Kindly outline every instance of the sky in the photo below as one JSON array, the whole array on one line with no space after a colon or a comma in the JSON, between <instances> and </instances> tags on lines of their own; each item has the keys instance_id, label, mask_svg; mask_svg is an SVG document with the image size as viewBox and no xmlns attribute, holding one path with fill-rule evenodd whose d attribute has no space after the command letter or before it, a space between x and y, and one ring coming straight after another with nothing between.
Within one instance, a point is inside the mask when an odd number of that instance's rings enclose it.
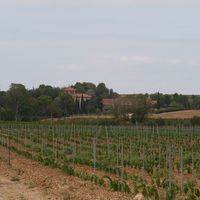
<instances>
[{"instance_id":1,"label":"sky","mask_svg":"<svg viewBox=\"0 0 200 200\"><path fill-rule=\"evenodd\" d=\"M167 93L200 94L199 80L200 68L200 1L192 0L81 0L0 0L0 90L7 90L11 83L22 83L28 88L38 87L42 83L61 87L68 86L77 82L93 82L97 84L103 81L110 88L112 88L119 93L151 93L158 92Z\"/></svg>"}]
</instances>

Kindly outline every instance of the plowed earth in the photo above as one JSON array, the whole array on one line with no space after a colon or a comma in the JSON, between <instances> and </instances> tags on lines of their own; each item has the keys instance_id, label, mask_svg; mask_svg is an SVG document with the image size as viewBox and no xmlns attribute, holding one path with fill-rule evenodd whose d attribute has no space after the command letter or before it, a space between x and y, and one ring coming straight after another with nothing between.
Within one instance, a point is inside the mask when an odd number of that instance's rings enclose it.
<instances>
[{"instance_id":1,"label":"plowed earth","mask_svg":"<svg viewBox=\"0 0 200 200\"><path fill-rule=\"evenodd\" d=\"M0 157L2 158L0 161L0 200L61 200L122 200L120 199L127 200L133 199L133 196L123 193L110 191L108 188L98 187L100 186L95 185L89 181L85 181L77 177L69 176L60 170L43 165L35 161L25 158L22 156L12 152L11 155L11 167L4 160L7 156L7 151L4 147L0 147Z\"/></svg>"}]
</instances>

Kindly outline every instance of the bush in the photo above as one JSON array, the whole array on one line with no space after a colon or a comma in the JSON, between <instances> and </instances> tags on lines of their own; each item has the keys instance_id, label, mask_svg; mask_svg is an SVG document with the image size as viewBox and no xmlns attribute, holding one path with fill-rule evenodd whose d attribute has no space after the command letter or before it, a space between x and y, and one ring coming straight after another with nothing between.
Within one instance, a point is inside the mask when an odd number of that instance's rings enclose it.
<instances>
[{"instance_id":1,"label":"bush","mask_svg":"<svg viewBox=\"0 0 200 200\"><path fill-rule=\"evenodd\" d=\"M195 116L190 120L192 125L200 125L200 117Z\"/></svg>"},{"instance_id":2,"label":"bush","mask_svg":"<svg viewBox=\"0 0 200 200\"><path fill-rule=\"evenodd\" d=\"M159 117L156 121L157 125L160 126L164 126L166 124L164 119L160 118Z\"/></svg>"}]
</instances>

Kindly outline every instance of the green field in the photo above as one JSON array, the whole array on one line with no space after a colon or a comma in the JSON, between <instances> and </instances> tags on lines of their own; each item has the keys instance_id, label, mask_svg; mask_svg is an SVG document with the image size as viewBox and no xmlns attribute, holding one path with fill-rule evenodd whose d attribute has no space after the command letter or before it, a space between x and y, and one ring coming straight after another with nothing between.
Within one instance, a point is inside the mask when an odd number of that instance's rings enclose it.
<instances>
[{"instance_id":1,"label":"green field","mask_svg":"<svg viewBox=\"0 0 200 200\"><path fill-rule=\"evenodd\" d=\"M36 160L42 164L59 168L69 174L85 180L89 180L102 187L109 187L111 190L125 192L132 194L136 194L142 192L144 196L154 199L200 199L200 193L200 127L166 126L162 127L154 126L149 127L145 126L141 127L129 126L92 126L70 125L49 125L21 123L0 123L0 145L8 150L0 156L12 164L12 158L9 157L9 151L14 151L28 158Z\"/></svg>"}]
</instances>

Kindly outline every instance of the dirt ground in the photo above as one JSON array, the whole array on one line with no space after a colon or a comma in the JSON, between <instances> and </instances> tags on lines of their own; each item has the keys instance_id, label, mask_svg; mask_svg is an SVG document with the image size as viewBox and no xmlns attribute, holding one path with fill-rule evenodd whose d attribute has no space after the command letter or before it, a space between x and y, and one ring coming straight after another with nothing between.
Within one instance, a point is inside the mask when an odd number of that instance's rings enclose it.
<instances>
[{"instance_id":1,"label":"dirt ground","mask_svg":"<svg viewBox=\"0 0 200 200\"><path fill-rule=\"evenodd\" d=\"M12 166L9 166L5 160L0 160L0 200L35 200L35 199L39 200L52 199L56 199L53 195L49 194L47 194L47 192L44 187L42 187L38 185L30 180L25 178L22 174L22 170ZM1 148L1 159L3 155Z\"/></svg>"},{"instance_id":2,"label":"dirt ground","mask_svg":"<svg viewBox=\"0 0 200 200\"><path fill-rule=\"evenodd\" d=\"M133 196L123 193L110 191L108 188L98 187L100 186L95 185L89 181L85 181L79 178L73 176L69 176L61 171L61 170L42 165L35 161L27 159L15 153L11 153L11 167L2 159L0 161L0 200L53 200L122 200L120 199L127 200L133 199ZM4 147L0 147L0 155L4 160L7 155L7 151Z\"/></svg>"},{"instance_id":3,"label":"dirt ground","mask_svg":"<svg viewBox=\"0 0 200 200\"><path fill-rule=\"evenodd\" d=\"M171 119L190 119L194 117L195 116L200 117L200 110L185 110L183 111L169 112L158 114L153 114L149 117L152 118L156 118Z\"/></svg>"},{"instance_id":4,"label":"dirt ground","mask_svg":"<svg viewBox=\"0 0 200 200\"><path fill-rule=\"evenodd\" d=\"M37 200L44 199L45 197L45 196L40 188L34 187L36 188L31 188L30 186L26 185L22 182L18 180L10 179L10 178L3 175L0 175L0 200L30 200L39 199Z\"/></svg>"}]
</instances>

